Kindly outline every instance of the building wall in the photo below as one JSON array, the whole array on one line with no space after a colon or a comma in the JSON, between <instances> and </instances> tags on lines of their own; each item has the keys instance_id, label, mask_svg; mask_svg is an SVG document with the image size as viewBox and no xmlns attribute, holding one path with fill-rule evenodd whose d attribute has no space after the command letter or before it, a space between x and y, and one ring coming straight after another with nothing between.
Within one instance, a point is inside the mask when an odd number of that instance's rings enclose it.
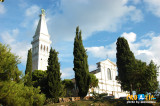
<instances>
[{"instance_id":1,"label":"building wall","mask_svg":"<svg viewBox=\"0 0 160 106\"><path fill-rule=\"evenodd\" d=\"M127 92L123 92L121 89L121 85L117 82L116 78L117 74L118 76L117 69L116 65L109 60L107 58L107 60L97 63L97 67L98 65L97 69L94 74L95 74L96 78L99 80L98 87L94 88L89 90L91 93L93 90L94 89L94 92L101 94L102 93L108 93L109 96L113 96L114 94L115 98L117 98L127 96L128 94ZM111 76L111 80L110 78L108 70L110 70L111 74L110 72Z\"/></svg>"},{"instance_id":2,"label":"building wall","mask_svg":"<svg viewBox=\"0 0 160 106\"><path fill-rule=\"evenodd\" d=\"M33 37L33 41L31 42L32 46L32 71L37 70L47 70L48 62L50 47L51 42L50 40L50 36L48 32L47 25L45 20L45 16L46 15L42 14L41 13L40 18L35 34Z\"/></svg>"}]
</instances>

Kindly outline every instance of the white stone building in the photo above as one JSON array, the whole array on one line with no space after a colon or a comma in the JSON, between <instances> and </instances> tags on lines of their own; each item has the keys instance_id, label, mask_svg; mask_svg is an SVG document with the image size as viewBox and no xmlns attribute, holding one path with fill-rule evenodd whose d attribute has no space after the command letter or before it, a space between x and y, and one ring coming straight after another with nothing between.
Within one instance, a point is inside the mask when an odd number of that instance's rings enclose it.
<instances>
[{"instance_id":1,"label":"white stone building","mask_svg":"<svg viewBox=\"0 0 160 106\"><path fill-rule=\"evenodd\" d=\"M34 36L33 37L33 41L31 42L32 46L32 71L37 70L47 70L48 62L48 60L50 48L51 41L50 40L50 36L48 32L47 25L45 19L45 13L43 9L42 10L42 14L40 14L40 17L38 25Z\"/></svg>"},{"instance_id":2,"label":"white stone building","mask_svg":"<svg viewBox=\"0 0 160 106\"><path fill-rule=\"evenodd\" d=\"M93 92L94 89L94 93L95 92L99 94L104 93L108 93L108 96L115 96L115 98L124 97L125 97L129 94L128 93L121 90L121 85L117 82L116 77L118 75L117 70L116 64L115 64L108 59L97 63L97 69L89 73L93 73L99 81L98 83L98 87L90 89L90 90L88 91ZM89 92L88 95L90 94Z\"/></svg>"}]
</instances>

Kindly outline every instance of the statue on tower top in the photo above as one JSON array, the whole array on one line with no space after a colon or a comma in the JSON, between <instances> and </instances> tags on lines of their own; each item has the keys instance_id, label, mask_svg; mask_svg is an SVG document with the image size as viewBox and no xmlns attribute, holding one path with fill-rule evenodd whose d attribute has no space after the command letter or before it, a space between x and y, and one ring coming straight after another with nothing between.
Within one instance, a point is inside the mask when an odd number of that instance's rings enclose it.
<instances>
[{"instance_id":1,"label":"statue on tower top","mask_svg":"<svg viewBox=\"0 0 160 106\"><path fill-rule=\"evenodd\" d=\"M43 9L41 9L42 15L45 15L45 10Z\"/></svg>"}]
</instances>

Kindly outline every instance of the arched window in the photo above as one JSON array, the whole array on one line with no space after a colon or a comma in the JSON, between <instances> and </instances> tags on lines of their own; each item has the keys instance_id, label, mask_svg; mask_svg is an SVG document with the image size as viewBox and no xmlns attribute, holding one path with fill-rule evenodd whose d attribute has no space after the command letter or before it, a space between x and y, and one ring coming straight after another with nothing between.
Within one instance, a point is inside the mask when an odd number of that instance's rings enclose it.
<instances>
[{"instance_id":1,"label":"arched window","mask_svg":"<svg viewBox=\"0 0 160 106\"><path fill-rule=\"evenodd\" d=\"M42 43L41 46L41 51L43 47L42 48Z\"/></svg>"},{"instance_id":2,"label":"arched window","mask_svg":"<svg viewBox=\"0 0 160 106\"><path fill-rule=\"evenodd\" d=\"M44 46L44 52L45 50L45 44Z\"/></svg>"},{"instance_id":3,"label":"arched window","mask_svg":"<svg viewBox=\"0 0 160 106\"><path fill-rule=\"evenodd\" d=\"M111 75L111 71L108 67L107 72L107 76L108 80L112 80Z\"/></svg>"}]
</instances>

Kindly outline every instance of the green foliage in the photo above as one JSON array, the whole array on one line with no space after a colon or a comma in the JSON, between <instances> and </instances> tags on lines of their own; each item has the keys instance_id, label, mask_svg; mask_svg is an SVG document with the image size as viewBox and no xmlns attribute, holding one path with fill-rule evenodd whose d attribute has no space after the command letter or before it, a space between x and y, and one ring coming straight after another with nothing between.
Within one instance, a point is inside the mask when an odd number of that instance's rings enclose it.
<instances>
[{"instance_id":1,"label":"green foliage","mask_svg":"<svg viewBox=\"0 0 160 106\"><path fill-rule=\"evenodd\" d=\"M65 87L65 88L69 89L73 89L74 88L74 84L71 79L64 79L62 82L63 85L64 83Z\"/></svg>"},{"instance_id":2,"label":"green foliage","mask_svg":"<svg viewBox=\"0 0 160 106\"><path fill-rule=\"evenodd\" d=\"M158 72L157 68L158 70L157 64L156 66L152 60L151 61L148 66L147 69L146 75L147 73L146 77L149 87L148 86L148 91L146 92L155 92L156 89L157 91L158 87L158 81L157 80Z\"/></svg>"},{"instance_id":3,"label":"green foliage","mask_svg":"<svg viewBox=\"0 0 160 106\"><path fill-rule=\"evenodd\" d=\"M103 93L99 94L93 91L93 92L90 93L92 94L94 99L98 100L99 99L103 99L103 97L108 95L108 93Z\"/></svg>"},{"instance_id":4,"label":"green foliage","mask_svg":"<svg viewBox=\"0 0 160 106\"><path fill-rule=\"evenodd\" d=\"M139 60L137 60L137 64L136 68L137 70L136 75L138 76L134 79L137 81L136 84L136 92L139 93L143 93L145 94L147 92L151 92L151 93L155 92L158 88L157 73L157 67L153 62L152 60L149 64L148 66L146 63Z\"/></svg>"},{"instance_id":5,"label":"green foliage","mask_svg":"<svg viewBox=\"0 0 160 106\"><path fill-rule=\"evenodd\" d=\"M83 45L82 40L81 31L79 31L79 27L77 27L76 30L76 36L74 40L74 49L73 53L74 57L74 66L73 70L75 71L75 75L76 85L77 85L79 90L78 95L82 98L84 98L86 96L89 89L89 74L88 63L87 59L88 57L86 53L86 51Z\"/></svg>"},{"instance_id":6,"label":"green foliage","mask_svg":"<svg viewBox=\"0 0 160 106\"><path fill-rule=\"evenodd\" d=\"M134 87L133 88L134 84L134 77L136 77L132 74L135 72L134 65L135 67L135 59L134 55L130 49L127 41L124 37L119 37L117 40L117 44L116 42L117 47L117 51L116 55L117 59L118 77L118 80L121 85L122 89L125 91L130 91L130 95L131 94Z\"/></svg>"},{"instance_id":7,"label":"green foliage","mask_svg":"<svg viewBox=\"0 0 160 106\"><path fill-rule=\"evenodd\" d=\"M60 75L61 77L60 68L60 63L58 61L58 52L57 52L51 48L48 60L47 75L47 82L48 86L47 89L48 87L47 91L48 89L47 97L52 98L54 98L54 102L58 102L58 96L59 98L62 94L63 96L63 90L64 86L61 84L61 80Z\"/></svg>"},{"instance_id":8,"label":"green foliage","mask_svg":"<svg viewBox=\"0 0 160 106\"><path fill-rule=\"evenodd\" d=\"M157 67L152 60L148 66L146 63L147 62L143 62L140 60L135 59L134 55L130 50L128 43L126 39L122 37L119 37L117 41L117 55L116 53L117 59L118 77L119 82L121 85L122 89L126 91L130 91L130 95L132 92L132 90L135 90L137 94L142 93L150 92L154 92L158 88L157 73Z\"/></svg>"},{"instance_id":9,"label":"green foliage","mask_svg":"<svg viewBox=\"0 0 160 106\"><path fill-rule=\"evenodd\" d=\"M37 88L39 86L40 86L41 92L45 93L46 94L47 93L46 88L47 90L47 75L46 71L40 70L34 70L32 73L32 78L33 86Z\"/></svg>"},{"instance_id":10,"label":"green foliage","mask_svg":"<svg viewBox=\"0 0 160 106\"><path fill-rule=\"evenodd\" d=\"M89 76L90 74L90 83L89 87L92 88L93 87L97 87L98 85L98 80L95 75L90 73Z\"/></svg>"},{"instance_id":11,"label":"green foliage","mask_svg":"<svg viewBox=\"0 0 160 106\"><path fill-rule=\"evenodd\" d=\"M68 97L72 96L72 92L71 92L74 87L74 84L71 79L65 79L62 81L62 85L63 83L65 90L66 88L66 96Z\"/></svg>"},{"instance_id":12,"label":"green foliage","mask_svg":"<svg viewBox=\"0 0 160 106\"><path fill-rule=\"evenodd\" d=\"M18 69L17 65L20 63L19 58L19 57L14 55L14 54L10 52L11 50L9 47L9 46L4 45L0 43L0 81L8 81L10 80L18 82L20 81L19 75L20 77L21 73Z\"/></svg>"},{"instance_id":13,"label":"green foliage","mask_svg":"<svg viewBox=\"0 0 160 106\"><path fill-rule=\"evenodd\" d=\"M42 106L45 100L45 95L43 94L39 94L40 90L40 88L37 88L25 86L24 85L23 83L18 83L11 81L6 81L8 82L4 81L6 82L1 82L0 87L0 102L2 105L13 106L20 106L18 105L25 106L29 106L33 105L38 106Z\"/></svg>"},{"instance_id":14,"label":"green foliage","mask_svg":"<svg viewBox=\"0 0 160 106\"><path fill-rule=\"evenodd\" d=\"M27 74L26 79L25 85L30 86L32 86L32 52L30 48L28 51L27 62L26 67L25 74L26 76Z\"/></svg>"},{"instance_id":15,"label":"green foliage","mask_svg":"<svg viewBox=\"0 0 160 106\"><path fill-rule=\"evenodd\" d=\"M5 106L23 106L21 105L27 106L32 105L39 106L43 105L43 104L45 100L45 95L43 94L39 94L40 90L40 88L36 88L32 87L24 86L23 80L21 78L20 80L21 71L19 71L17 65L19 64L19 60L18 56L16 56L9 51L11 50L8 46L2 45L0 42L0 104L4 105Z\"/></svg>"}]
</instances>

